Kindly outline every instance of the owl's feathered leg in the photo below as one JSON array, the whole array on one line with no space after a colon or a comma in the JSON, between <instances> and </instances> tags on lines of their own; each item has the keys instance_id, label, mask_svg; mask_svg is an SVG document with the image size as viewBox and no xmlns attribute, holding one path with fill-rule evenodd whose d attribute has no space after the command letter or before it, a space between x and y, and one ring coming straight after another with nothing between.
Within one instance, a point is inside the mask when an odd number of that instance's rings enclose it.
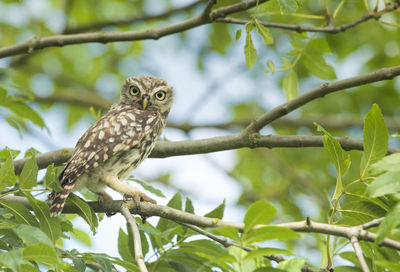
<instances>
[{"instance_id":1,"label":"owl's feathered leg","mask_svg":"<svg viewBox=\"0 0 400 272\"><path fill-rule=\"evenodd\" d=\"M155 204L156 204L156 201L137 189L127 184L122 182L114 175L107 175L102 178L105 184L114 190L119 192L127 196L132 198L137 205L141 202L149 202Z\"/></svg>"}]
</instances>

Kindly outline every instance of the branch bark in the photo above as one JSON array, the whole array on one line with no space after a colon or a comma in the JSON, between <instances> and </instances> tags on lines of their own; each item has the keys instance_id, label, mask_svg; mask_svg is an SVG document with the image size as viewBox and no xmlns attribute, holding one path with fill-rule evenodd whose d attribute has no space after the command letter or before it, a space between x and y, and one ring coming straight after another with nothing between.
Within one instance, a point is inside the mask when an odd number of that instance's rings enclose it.
<instances>
[{"instance_id":1,"label":"branch bark","mask_svg":"<svg viewBox=\"0 0 400 272\"><path fill-rule=\"evenodd\" d=\"M126 206L127 205L121 205L120 209L120 213L124 216L130 227L133 235L133 239L135 258L137 264L139 268L140 272L148 272L147 268L144 261L144 258L142 250L141 240L139 230L136 224L138 223L133 219L133 218L129 210Z\"/></svg>"},{"instance_id":2,"label":"branch bark","mask_svg":"<svg viewBox=\"0 0 400 272\"><path fill-rule=\"evenodd\" d=\"M147 218L154 216L165 218L178 223L184 223L198 226L211 228L227 226L235 228L242 232L244 229L244 224L242 223L223 221L219 219L200 216L165 206L153 204L147 202L143 202L138 206L131 205L135 208L130 209L130 212ZM362 225L349 227L316 222L308 220L303 221L277 224L273 225L289 228L297 232L329 234L329 235L338 236L350 239L354 236L360 241L375 242L377 235L364 229ZM91 202L87 202L96 213L119 213L122 205L126 205L126 201L118 200L104 202L100 205L97 201ZM3 196L0 201L20 203L31 210L33 209L26 198L17 196ZM379 245L400 251L400 242L386 237ZM77 208L72 206L66 205L64 208L63 213L67 214L79 212ZM263 225L257 225L253 228L259 228Z\"/></svg>"},{"instance_id":3,"label":"branch bark","mask_svg":"<svg viewBox=\"0 0 400 272\"><path fill-rule=\"evenodd\" d=\"M356 236L352 236L350 239L350 241L352 245L356 256L360 264L360 266L363 272L370 272L370 271L363 255L363 253L358 240Z\"/></svg>"},{"instance_id":4,"label":"branch bark","mask_svg":"<svg viewBox=\"0 0 400 272\"><path fill-rule=\"evenodd\" d=\"M216 137L206 139L189 141L171 142L161 141L157 142L155 147L149 157L152 158L163 158L176 156L202 154L236 149L243 148L293 148L316 147L323 147L323 143L322 136L300 136L296 135L284 136L260 136L257 134L253 137L248 137L248 135L243 133L233 135ZM39 169L43 169L51 164L60 165L68 160L72 156L73 149L69 148L62 149L37 155L36 159ZM363 143L359 140L350 139L346 137L338 137L337 139L344 150L363 150ZM29 158L19 159L14 161L14 169L17 174L21 172L25 164ZM389 147L388 154L400 152L400 149Z\"/></svg>"},{"instance_id":5,"label":"branch bark","mask_svg":"<svg viewBox=\"0 0 400 272\"><path fill-rule=\"evenodd\" d=\"M178 33L203 25L208 24L227 15L247 10L259 4L269 1L270 0L250 0L246 2L242 2L213 10L208 16L204 16L204 13L178 23L167 26L149 29L143 31L121 32L97 32L74 34L69 34L52 36L41 38L36 38L20 43L11 46L0 48L0 58L35 52L34 51L50 47L59 47L69 45L95 42L102 43L145 40L151 39L156 40L162 37ZM206 10L207 12L208 5L207 4Z\"/></svg>"},{"instance_id":6,"label":"branch bark","mask_svg":"<svg viewBox=\"0 0 400 272\"><path fill-rule=\"evenodd\" d=\"M388 68L383 68L373 72L366 74L354 77L323 84L281 105L267 112L252 122L246 129L250 133L258 132L260 130L265 126L278 119L284 116L298 108L318 98L321 98L328 94L341 90L347 89L379 81L392 79L400 74L400 65Z\"/></svg>"}]
</instances>

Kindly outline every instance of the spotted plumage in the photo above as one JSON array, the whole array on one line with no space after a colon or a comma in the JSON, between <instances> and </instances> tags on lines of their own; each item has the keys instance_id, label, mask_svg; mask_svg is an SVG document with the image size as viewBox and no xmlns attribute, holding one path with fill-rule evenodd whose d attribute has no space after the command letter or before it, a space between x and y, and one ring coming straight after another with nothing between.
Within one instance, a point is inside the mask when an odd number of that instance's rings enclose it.
<instances>
[{"instance_id":1,"label":"spotted plumage","mask_svg":"<svg viewBox=\"0 0 400 272\"><path fill-rule=\"evenodd\" d=\"M103 190L106 186L133 198L136 202L143 201L155 203L155 201L133 187L121 181L149 155L164 127L173 101L172 87L168 85L165 80L147 76L143 77L131 77L126 80L122 88L120 103L112 106L108 113L91 126L79 140L70 159L59 176L59 180L63 189L53 197L49 213L54 217L62 212L66 199L71 191L86 187L99 196L100 202L112 198Z\"/></svg>"}]
</instances>

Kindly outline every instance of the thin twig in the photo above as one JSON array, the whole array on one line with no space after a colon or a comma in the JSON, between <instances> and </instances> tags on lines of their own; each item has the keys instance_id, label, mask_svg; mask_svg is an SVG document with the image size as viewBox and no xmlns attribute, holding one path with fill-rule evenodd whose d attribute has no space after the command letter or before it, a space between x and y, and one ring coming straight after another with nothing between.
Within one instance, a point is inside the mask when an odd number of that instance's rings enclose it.
<instances>
[{"instance_id":1,"label":"thin twig","mask_svg":"<svg viewBox=\"0 0 400 272\"><path fill-rule=\"evenodd\" d=\"M170 207L153 204L147 202L143 202L139 206L131 205L135 207L129 212L148 218L152 216L156 216L168 219L178 223L185 223L195 225L201 227L220 227L227 226L236 228L240 231L244 231L244 224L240 223L223 221L219 219L200 216L190 213L178 210ZM345 237L349 239L354 235L360 241L375 242L377 235L361 228L362 225L351 227L315 222L308 219L297 222L284 223L272 225L277 226L286 227L298 232L329 234L335 236ZM106 201L100 204L96 201L86 203L97 213L114 213L121 212L121 205L127 204L121 200ZM20 203L31 210L33 209L26 198L17 196L5 196L0 199L0 201ZM400 242L386 237L379 245L380 246L391 248L400 251ZM75 214L80 211L74 206L65 205L63 213L68 214L72 213ZM262 227L264 225L255 225L255 229Z\"/></svg>"},{"instance_id":2,"label":"thin twig","mask_svg":"<svg viewBox=\"0 0 400 272\"><path fill-rule=\"evenodd\" d=\"M311 27L296 25L274 23L258 21L261 24L267 27L273 28L284 29L299 32L322 32L326 33L335 34L343 32L358 25L371 19L378 19L384 14L392 12L397 10L400 6L399 2L389 3L385 8L380 11L375 11L373 12L369 11L362 16L360 18L346 24L335 26L330 25L326 27ZM218 22L222 22L226 23L235 24L245 25L251 22L250 20L237 19L237 18L222 17L215 20Z\"/></svg>"},{"instance_id":3,"label":"thin twig","mask_svg":"<svg viewBox=\"0 0 400 272\"><path fill-rule=\"evenodd\" d=\"M213 22L215 19L223 17L227 15L247 10L259 4L269 1L270 0L248 0L250 1L237 3L232 5L219 8L212 11L208 16L204 16L204 13L178 23L166 26L149 29L142 31L120 32L95 32L59 35L40 38L34 38L27 41L15 44L11 46L0 48L0 58L22 54L31 53L38 50L50 47L58 47L76 44L90 43L95 42L102 43L145 40L151 39L156 40L162 37L183 32L190 29Z\"/></svg>"},{"instance_id":4,"label":"thin twig","mask_svg":"<svg viewBox=\"0 0 400 272\"><path fill-rule=\"evenodd\" d=\"M392 12L399 8L399 3L394 3L388 5L382 10L378 12L368 12L366 13L358 19L343 25L335 26L330 25L326 27L312 27L296 25L286 24L274 23L259 21L257 22L267 27L274 28L289 30L299 32L322 32L326 33L335 34L343 32L358 25L371 19L377 19L384 14ZM245 25L253 21L234 18L226 17L216 19L216 21L225 23Z\"/></svg>"},{"instance_id":5,"label":"thin twig","mask_svg":"<svg viewBox=\"0 0 400 272\"><path fill-rule=\"evenodd\" d=\"M142 22L162 19L167 18L171 16L181 12L190 10L205 1L201 0L198 0L187 5L169 10L159 14L148 14L140 16L122 19L116 20L105 21L84 25L79 26L71 28L66 28L63 33L66 34L78 33L85 32L93 30L98 30L105 27L114 26L119 26L130 25L138 22Z\"/></svg>"},{"instance_id":6,"label":"thin twig","mask_svg":"<svg viewBox=\"0 0 400 272\"><path fill-rule=\"evenodd\" d=\"M365 230L371 228L376 227L380 225L384 219L384 217L380 217L382 218L378 218L366 223L361 225L361 227Z\"/></svg>"},{"instance_id":7,"label":"thin twig","mask_svg":"<svg viewBox=\"0 0 400 272\"><path fill-rule=\"evenodd\" d=\"M124 216L130 227L133 235L134 245L135 259L140 271L141 272L146 272L148 271L144 261L144 258L142 250L141 241L139 230L136 224L137 224L135 220L133 218L128 208L123 203L120 208L120 213Z\"/></svg>"},{"instance_id":8,"label":"thin twig","mask_svg":"<svg viewBox=\"0 0 400 272\"><path fill-rule=\"evenodd\" d=\"M362 250L359 244L359 242L356 236L352 236L350 239L352 245L356 256L360 264L360 266L363 272L370 272L370 271L363 255Z\"/></svg>"}]
</instances>

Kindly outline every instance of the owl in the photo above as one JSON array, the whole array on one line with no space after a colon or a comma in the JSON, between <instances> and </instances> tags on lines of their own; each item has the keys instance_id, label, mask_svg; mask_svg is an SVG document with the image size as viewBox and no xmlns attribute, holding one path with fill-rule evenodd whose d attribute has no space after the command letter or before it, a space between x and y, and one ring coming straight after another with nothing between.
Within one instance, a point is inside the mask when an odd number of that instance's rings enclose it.
<instances>
[{"instance_id":1,"label":"owl","mask_svg":"<svg viewBox=\"0 0 400 272\"><path fill-rule=\"evenodd\" d=\"M109 111L86 131L76 144L73 154L60 174L59 179L63 190L57 193L53 193L50 209L50 216L56 216L62 212L66 199L72 190L78 190L85 187L97 195L100 202L113 199L104 190L107 186L121 193L126 197L131 197L137 204L141 201L155 203L154 200L135 188L121 181L128 175L150 154L165 125L173 100L173 91L171 86L163 79L147 76L140 77L130 77L126 79L122 87L120 98L120 103L113 105Z\"/></svg>"}]
</instances>

